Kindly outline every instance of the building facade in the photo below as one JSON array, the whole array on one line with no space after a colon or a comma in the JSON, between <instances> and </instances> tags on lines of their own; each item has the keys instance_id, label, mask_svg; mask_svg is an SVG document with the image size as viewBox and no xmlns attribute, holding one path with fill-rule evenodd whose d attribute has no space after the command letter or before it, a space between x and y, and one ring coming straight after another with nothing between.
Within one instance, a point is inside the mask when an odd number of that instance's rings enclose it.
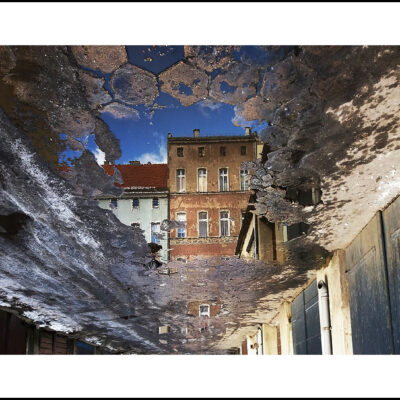
<instances>
[{"instance_id":1,"label":"building facade","mask_svg":"<svg viewBox=\"0 0 400 400\"><path fill-rule=\"evenodd\" d=\"M246 209L250 191L249 171L242 167L242 163L246 161L255 161L262 147L256 133L252 134L248 127L244 136L209 136L201 137L198 129L193 130L193 137L174 137L168 134L168 154L170 201L170 219L181 222L181 227L171 231L170 241L171 253L171 260L189 261L196 257L210 257L215 256L228 257L234 255L241 224L242 214Z\"/></svg>"},{"instance_id":2,"label":"building facade","mask_svg":"<svg viewBox=\"0 0 400 400\"><path fill-rule=\"evenodd\" d=\"M160 230L162 221L168 219L168 188L167 184L168 172L168 166L165 164L141 164L137 161L133 161L129 164L123 165L115 165L120 172L123 180L123 184L117 185L123 188L122 196L113 198L102 196L98 196L99 206L105 209L111 209L120 221L129 226L135 226L141 229L148 243L157 243L163 247L159 252L159 257L161 262L168 262L168 234ZM106 173L112 176L114 173L114 165L105 165L104 166Z\"/></svg>"}]
</instances>

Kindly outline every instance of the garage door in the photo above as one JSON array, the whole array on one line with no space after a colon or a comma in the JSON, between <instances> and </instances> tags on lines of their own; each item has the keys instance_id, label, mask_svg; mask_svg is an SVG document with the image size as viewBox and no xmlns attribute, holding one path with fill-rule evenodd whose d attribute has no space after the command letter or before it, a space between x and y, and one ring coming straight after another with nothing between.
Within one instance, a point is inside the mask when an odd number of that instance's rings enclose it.
<instances>
[{"instance_id":1,"label":"garage door","mask_svg":"<svg viewBox=\"0 0 400 400\"><path fill-rule=\"evenodd\" d=\"M322 354L320 327L319 309L318 300L318 291L316 279L312 284L299 294L292 303L291 309L292 315L293 350L295 354Z\"/></svg>"},{"instance_id":2,"label":"garage door","mask_svg":"<svg viewBox=\"0 0 400 400\"><path fill-rule=\"evenodd\" d=\"M383 212L378 212L371 221L356 238L346 250L347 274L350 293L350 306L353 346L353 354L400 354L400 313L399 290L400 220L400 199L398 199Z\"/></svg>"}]
</instances>

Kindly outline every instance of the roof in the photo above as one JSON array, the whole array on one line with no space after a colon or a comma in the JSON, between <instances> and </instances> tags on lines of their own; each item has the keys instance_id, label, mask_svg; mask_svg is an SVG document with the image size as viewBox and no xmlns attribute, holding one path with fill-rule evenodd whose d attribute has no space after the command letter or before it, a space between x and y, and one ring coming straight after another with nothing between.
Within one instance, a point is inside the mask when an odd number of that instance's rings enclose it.
<instances>
[{"instance_id":1,"label":"roof","mask_svg":"<svg viewBox=\"0 0 400 400\"><path fill-rule=\"evenodd\" d=\"M242 141L255 141L259 140L258 136L254 134L250 135L241 135L211 136L200 136L196 137L192 136L188 137L169 137L168 140L169 143L182 143L189 142L187 143L206 142L219 142Z\"/></svg>"},{"instance_id":2,"label":"roof","mask_svg":"<svg viewBox=\"0 0 400 400\"><path fill-rule=\"evenodd\" d=\"M168 186L168 168L167 164L140 164L138 165L124 164L119 165L102 165L108 175L113 176L114 174L114 166L120 171L123 179L123 185L116 184L116 186L127 188L145 188L166 189Z\"/></svg>"}]
</instances>

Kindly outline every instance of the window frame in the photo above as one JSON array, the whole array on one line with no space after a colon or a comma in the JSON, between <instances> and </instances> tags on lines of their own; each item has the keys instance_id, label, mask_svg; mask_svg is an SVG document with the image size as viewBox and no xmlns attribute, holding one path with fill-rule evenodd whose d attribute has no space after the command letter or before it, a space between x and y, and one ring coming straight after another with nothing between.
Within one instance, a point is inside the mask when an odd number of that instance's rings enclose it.
<instances>
[{"instance_id":1,"label":"window frame","mask_svg":"<svg viewBox=\"0 0 400 400\"><path fill-rule=\"evenodd\" d=\"M160 201L159 197L153 197L152 200L152 209L159 209L160 207ZM156 199L157 200L157 204L155 207L154 203Z\"/></svg>"},{"instance_id":2,"label":"window frame","mask_svg":"<svg viewBox=\"0 0 400 400\"><path fill-rule=\"evenodd\" d=\"M205 157L205 146L199 146L198 149L198 157L202 158Z\"/></svg>"},{"instance_id":3,"label":"window frame","mask_svg":"<svg viewBox=\"0 0 400 400\"><path fill-rule=\"evenodd\" d=\"M186 192L186 168L176 168L176 172L175 176L176 182L175 181L176 186L176 190L178 193L182 193ZM184 180L184 184L182 190L178 190L178 184L177 186L178 180L178 171L182 171L185 173L183 174Z\"/></svg>"},{"instance_id":4,"label":"window frame","mask_svg":"<svg viewBox=\"0 0 400 400\"><path fill-rule=\"evenodd\" d=\"M200 304L199 305L199 316L202 317L200 316L205 316L210 317L210 314L211 308L210 304L204 303ZM206 307L208 308L208 312L207 313L201 312L201 307Z\"/></svg>"},{"instance_id":5,"label":"window frame","mask_svg":"<svg viewBox=\"0 0 400 400\"><path fill-rule=\"evenodd\" d=\"M219 210L219 231L220 237L229 237L231 236L230 227L230 211L228 210ZM222 235L222 221L227 221L227 226L228 234L226 235ZM221 216L222 213L227 213L228 215L226 218L222 219Z\"/></svg>"},{"instance_id":6,"label":"window frame","mask_svg":"<svg viewBox=\"0 0 400 400\"><path fill-rule=\"evenodd\" d=\"M248 169L244 169L240 168L239 171L239 183L240 191L246 191L250 190L250 185L251 181L250 177L250 173ZM248 185L247 189L243 189L242 186L242 171L248 171L246 172L248 173L243 176L247 176Z\"/></svg>"},{"instance_id":7,"label":"window frame","mask_svg":"<svg viewBox=\"0 0 400 400\"><path fill-rule=\"evenodd\" d=\"M177 212L176 213L176 219L179 223L178 215L185 215L185 221L184 236L179 236L179 229L183 229L178 227L176 230L176 237L179 238L186 238L187 236L187 212L185 211L179 211Z\"/></svg>"},{"instance_id":8,"label":"window frame","mask_svg":"<svg viewBox=\"0 0 400 400\"><path fill-rule=\"evenodd\" d=\"M219 192L228 192L230 191L229 180L229 167L220 167L218 170L218 180ZM221 190L221 179L220 181L221 175L221 171L222 169L226 169L226 174L227 190Z\"/></svg>"},{"instance_id":9,"label":"window frame","mask_svg":"<svg viewBox=\"0 0 400 400\"><path fill-rule=\"evenodd\" d=\"M201 167L197 168L197 192L202 193L206 193L208 189L208 172L206 167ZM199 174L200 170L205 170L205 189L204 191L200 191L199 188Z\"/></svg>"},{"instance_id":10,"label":"window frame","mask_svg":"<svg viewBox=\"0 0 400 400\"><path fill-rule=\"evenodd\" d=\"M208 238L209 236L209 215L208 211L204 210L199 210L198 213L198 238ZM206 236L200 236L200 218L200 213L206 213L206 219L204 220L203 218L201 221L207 221L206 222Z\"/></svg>"},{"instance_id":11,"label":"window frame","mask_svg":"<svg viewBox=\"0 0 400 400\"><path fill-rule=\"evenodd\" d=\"M151 232L151 242L154 243L161 244L161 238L159 239L155 239L157 240L153 242L153 229L152 229L154 225L158 225L159 227L159 231L157 232L156 230L156 233L161 233L161 224L160 222L152 221L150 226Z\"/></svg>"},{"instance_id":12,"label":"window frame","mask_svg":"<svg viewBox=\"0 0 400 400\"><path fill-rule=\"evenodd\" d=\"M132 198L131 207L132 210L135 210L140 208L140 198L139 198L135 197L137 198ZM134 200L137 200L138 201L138 205L136 206L134 206Z\"/></svg>"}]
</instances>

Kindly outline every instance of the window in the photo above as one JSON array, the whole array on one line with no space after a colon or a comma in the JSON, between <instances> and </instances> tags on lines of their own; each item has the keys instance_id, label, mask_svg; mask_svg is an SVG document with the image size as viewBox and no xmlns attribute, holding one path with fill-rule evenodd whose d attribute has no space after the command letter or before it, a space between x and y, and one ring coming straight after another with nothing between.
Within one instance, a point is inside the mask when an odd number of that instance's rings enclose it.
<instances>
[{"instance_id":1,"label":"window","mask_svg":"<svg viewBox=\"0 0 400 400\"><path fill-rule=\"evenodd\" d=\"M132 200L132 208L139 208L139 203L140 205L139 198L135 198L133 199Z\"/></svg>"},{"instance_id":2,"label":"window","mask_svg":"<svg viewBox=\"0 0 400 400\"><path fill-rule=\"evenodd\" d=\"M221 211L220 214L220 231L221 237L226 236L230 236L229 221L229 212L227 211Z\"/></svg>"},{"instance_id":3,"label":"window","mask_svg":"<svg viewBox=\"0 0 400 400\"><path fill-rule=\"evenodd\" d=\"M244 219L246 214L246 210L241 210L241 222L243 225L243 221Z\"/></svg>"},{"instance_id":4,"label":"window","mask_svg":"<svg viewBox=\"0 0 400 400\"><path fill-rule=\"evenodd\" d=\"M177 230L177 237L180 238L185 238L186 236L186 213L184 212L180 212L178 213L177 214L177 220L180 225Z\"/></svg>"},{"instance_id":5,"label":"window","mask_svg":"<svg viewBox=\"0 0 400 400\"><path fill-rule=\"evenodd\" d=\"M288 229L287 223L282 223L282 230L283 242L287 242L288 240L288 231L287 227Z\"/></svg>"},{"instance_id":6,"label":"window","mask_svg":"<svg viewBox=\"0 0 400 400\"><path fill-rule=\"evenodd\" d=\"M177 156L179 157L183 157L183 147L178 147L177 150Z\"/></svg>"},{"instance_id":7,"label":"window","mask_svg":"<svg viewBox=\"0 0 400 400\"><path fill-rule=\"evenodd\" d=\"M207 237L208 235L208 216L207 212L199 212L198 216L199 222L198 220L199 230L199 237Z\"/></svg>"},{"instance_id":8,"label":"window","mask_svg":"<svg viewBox=\"0 0 400 400\"><path fill-rule=\"evenodd\" d=\"M226 148L225 146L221 146L220 149L220 154L221 156L225 156L226 154Z\"/></svg>"},{"instance_id":9,"label":"window","mask_svg":"<svg viewBox=\"0 0 400 400\"><path fill-rule=\"evenodd\" d=\"M132 225L131 226L135 228L140 228L140 223L134 222L130 224Z\"/></svg>"},{"instance_id":10,"label":"window","mask_svg":"<svg viewBox=\"0 0 400 400\"><path fill-rule=\"evenodd\" d=\"M199 307L199 316L206 316L210 317L210 305L208 304L200 304Z\"/></svg>"},{"instance_id":11,"label":"window","mask_svg":"<svg viewBox=\"0 0 400 400\"><path fill-rule=\"evenodd\" d=\"M160 244L160 223L151 223L151 242Z\"/></svg>"},{"instance_id":12,"label":"window","mask_svg":"<svg viewBox=\"0 0 400 400\"><path fill-rule=\"evenodd\" d=\"M159 334L166 334L170 333L171 329L170 330L170 326L166 325L162 326L160 326L159 329Z\"/></svg>"},{"instance_id":13,"label":"window","mask_svg":"<svg viewBox=\"0 0 400 400\"><path fill-rule=\"evenodd\" d=\"M240 170L240 190L249 190L250 184L250 178L249 171L247 170Z\"/></svg>"},{"instance_id":14,"label":"window","mask_svg":"<svg viewBox=\"0 0 400 400\"><path fill-rule=\"evenodd\" d=\"M241 146L241 155L246 155L246 146Z\"/></svg>"},{"instance_id":15,"label":"window","mask_svg":"<svg viewBox=\"0 0 400 400\"><path fill-rule=\"evenodd\" d=\"M198 149L198 153L199 157L204 157L205 155L205 148L203 147L199 147Z\"/></svg>"},{"instance_id":16,"label":"window","mask_svg":"<svg viewBox=\"0 0 400 400\"><path fill-rule=\"evenodd\" d=\"M228 169L226 168L220 168L219 171L219 190L222 191L229 191L228 174Z\"/></svg>"},{"instance_id":17,"label":"window","mask_svg":"<svg viewBox=\"0 0 400 400\"><path fill-rule=\"evenodd\" d=\"M186 188L185 171L184 169L177 169L176 172L176 182L177 192L184 192Z\"/></svg>"},{"instance_id":18,"label":"window","mask_svg":"<svg viewBox=\"0 0 400 400\"><path fill-rule=\"evenodd\" d=\"M159 199L157 198L153 198L152 201L152 207L155 208L159 208Z\"/></svg>"},{"instance_id":19,"label":"window","mask_svg":"<svg viewBox=\"0 0 400 400\"><path fill-rule=\"evenodd\" d=\"M109 204L110 209L114 209L118 207L118 200L116 199L111 199L110 202L110 206Z\"/></svg>"},{"instance_id":20,"label":"window","mask_svg":"<svg viewBox=\"0 0 400 400\"><path fill-rule=\"evenodd\" d=\"M198 171L198 191L201 192L206 192L207 190L207 172L206 168L199 168Z\"/></svg>"}]
</instances>

